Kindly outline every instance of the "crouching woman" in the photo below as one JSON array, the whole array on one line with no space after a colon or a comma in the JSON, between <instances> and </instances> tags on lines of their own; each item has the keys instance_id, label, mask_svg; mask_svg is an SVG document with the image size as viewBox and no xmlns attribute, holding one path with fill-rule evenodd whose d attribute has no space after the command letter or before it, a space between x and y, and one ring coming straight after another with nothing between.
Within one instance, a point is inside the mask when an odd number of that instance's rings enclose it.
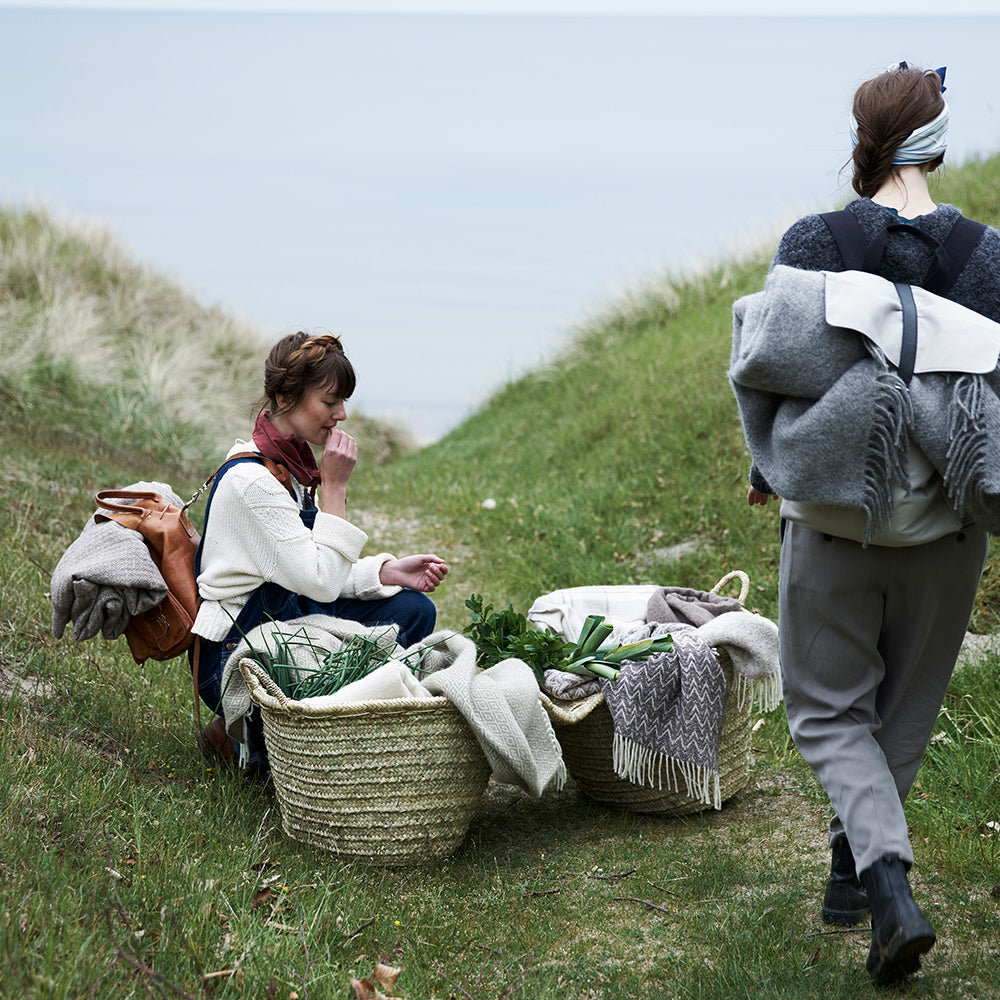
<instances>
[{"instance_id":1,"label":"crouching woman","mask_svg":"<svg viewBox=\"0 0 1000 1000\"><path fill-rule=\"evenodd\" d=\"M347 485L358 458L357 442L339 428L356 383L356 374L337 337L296 332L275 343L265 363L263 404L250 442L237 441L215 479L207 507L197 570L201 606L192 631L200 637L196 680L201 700L219 716L201 736L202 748L230 760L233 752L221 715L221 681L226 662L242 636L266 620L284 621L310 614L324 614L372 626L394 624L399 627L399 644L407 648L433 632L437 609L425 595L434 591L449 570L445 562L433 553L396 558L388 553L361 557L367 534L347 519Z\"/></svg>"}]
</instances>

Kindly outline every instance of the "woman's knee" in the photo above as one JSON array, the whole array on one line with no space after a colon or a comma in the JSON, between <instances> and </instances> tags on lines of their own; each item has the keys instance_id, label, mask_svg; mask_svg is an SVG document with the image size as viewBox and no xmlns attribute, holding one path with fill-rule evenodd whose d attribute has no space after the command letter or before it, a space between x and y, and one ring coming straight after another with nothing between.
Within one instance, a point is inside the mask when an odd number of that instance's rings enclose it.
<instances>
[{"instance_id":1,"label":"woman's knee","mask_svg":"<svg viewBox=\"0 0 1000 1000\"><path fill-rule=\"evenodd\" d=\"M393 618L400 627L399 644L408 647L420 641L433 632L436 621L436 605L424 594L414 590L403 590L391 599Z\"/></svg>"}]
</instances>

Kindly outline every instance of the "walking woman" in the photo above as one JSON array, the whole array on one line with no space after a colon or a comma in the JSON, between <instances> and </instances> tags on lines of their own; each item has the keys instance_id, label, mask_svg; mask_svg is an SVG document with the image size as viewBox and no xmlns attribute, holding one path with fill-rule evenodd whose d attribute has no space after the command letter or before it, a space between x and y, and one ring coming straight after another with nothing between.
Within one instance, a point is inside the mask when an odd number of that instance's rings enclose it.
<instances>
[{"instance_id":1,"label":"walking woman","mask_svg":"<svg viewBox=\"0 0 1000 1000\"><path fill-rule=\"evenodd\" d=\"M900 339L900 307L909 285L936 291L938 297L918 294L922 332L926 313L963 307L996 366L1000 313L1000 232L964 219L956 208L933 202L927 178L943 162L948 124L943 71L927 71L902 62L859 86L851 120L853 187L860 197L835 216L808 215L791 226L781 241L767 281L818 282L829 323L796 359L779 347L761 378L746 363L752 316L738 304L733 313L745 323L730 372L752 458L750 506L781 496L779 595L780 653L787 715L794 742L829 796L835 814L830 825L831 871L821 912L825 922L850 925L871 913L872 939L866 968L873 979L888 984L914 971L935 941L935 931L912 897L907 875L914 861L903 808L930 738L965 634L988 548L988 536L953 465L954 453L985 448L974 405L946 407L934 403L975 389L987 368L923 368L907 354L907 306ZM896 340L882 349L828 319L838 296L856 310L867 284L845 293L837 278L852 280L861 269L880 275ZM969 432L959 431L958 412L973 413ZM802 275L818 271L855 274Z\"/></svg>"},{"instance_id":2,"label":"walking woman","mask_svg":"<svg viewBox=\"0 0 1000 1000\"><path fill-rule=\"evenodd\" d=\"M296 332L278 341L269 353L264 370L264 407L257 417L251 443L237 441L215 479L208 504L197 576L202 603L192 631L201 637L196 676L201 698L214 712L221 713L221 680L226 660L243 635L266 620L284 621L310 614L324 614L370 625L397 624L401 647L414 645L433 631L437 611L425 594L434 591L449 570L445 562L433 553L397 558L387 553L361 557L367 534L347 520L347 485L358 457L357 442L337 426L346 418L345 402L355 390L356 374L337 337ZM203 734L202 745L228 758L232 752L221 716ZM312 448L321 453L318 464Z\"/></svg>"}]
</instances>

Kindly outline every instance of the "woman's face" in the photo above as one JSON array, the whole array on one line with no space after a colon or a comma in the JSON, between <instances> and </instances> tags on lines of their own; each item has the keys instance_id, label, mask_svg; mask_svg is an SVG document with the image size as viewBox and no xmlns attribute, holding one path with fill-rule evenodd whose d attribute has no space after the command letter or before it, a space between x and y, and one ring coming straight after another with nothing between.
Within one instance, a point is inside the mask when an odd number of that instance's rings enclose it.
<instances>
[{"instance_id":1,"label":"woman's face","mask_svg":"<svg viewBox=\"0 0 1000 1000\"><path fill-rule=\"evenodd\" d=\"M345 401L337 395L337 385L325 385L307 391L293 409L271 416L271 422L281 434L290 435L317 447L323 447L329 434L341 420L346 419ZM280 407L284 398L279 396L277 400Z\"/></svg>"}]
</instances>

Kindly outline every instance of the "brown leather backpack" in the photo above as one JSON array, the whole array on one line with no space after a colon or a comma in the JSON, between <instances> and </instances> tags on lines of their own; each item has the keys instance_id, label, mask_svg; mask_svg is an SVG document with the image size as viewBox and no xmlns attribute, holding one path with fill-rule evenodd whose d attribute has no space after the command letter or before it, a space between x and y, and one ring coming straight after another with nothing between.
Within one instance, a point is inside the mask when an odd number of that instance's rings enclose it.
<instances>
[{"instance_id":1,"label":"brown leather backpack","mask_svg":"<svg viewBox=\"0 0 1000 1000\"><path fill-rule=\"evenodd\" d=\"M201 602L195 577L194 565L200 539L186 512L211 483L222 466L218 467L183 507L177 508L156 492L120 490L99 491L95 497L98 509L93 518L98 522L112 520L141 534L167 586L168 593L161 603L143 614L133 616L124 632L132 657L141 665L146 659L169 660L185 652L196 639L191 630ZM244 452L230 457L227 462L237 458L256 458L292 492L288 469L254 452Z\"/></svg>"},{"instance_id":2,"label":"brown leather backpack","mask_svg":"<svg viewBox=\"0 0 1000 1000\"><path fill-rule=\"evenodd\" d=\"M194 638L191 629L200 604L194 570L194 560L201 538L187 517L187 506L178 508L153 491L104 490L97 493L95 498L99 509L93 518L97 522L112 520L141 534L169 591L159 605L141 614L132 617L125 629L125 635L132 656L140 665L148 658L165 661L186 652Z\"/></svg>"},{"instance_id":3,"label":"brown leather backpack","mask_svg":"<svg viewBox=\"0 0 1000 1000\"><path fill-rule=\"evenodd\" d=\"M221 716L203 729L201 723L199 685L200 640L191 630L201 602L196 581L195 561L201 539L187 516L187 511L210 485L225 464L239 458L252 458L262 463L294 497L295 493L288 469L256 452L242 452L231 456L214 471L183 507L178 508L157 493L149 491L105 490L94 495L99 510L93 515L96 522L112 520L141 534L167 586L167 595L156 607L131 618L124 632L132 657L141 665L146 659L169 660L185 652L193 645L192 674L197 741L205 755L231 764L235 757Z\"/></svg>"}]
</instances>

